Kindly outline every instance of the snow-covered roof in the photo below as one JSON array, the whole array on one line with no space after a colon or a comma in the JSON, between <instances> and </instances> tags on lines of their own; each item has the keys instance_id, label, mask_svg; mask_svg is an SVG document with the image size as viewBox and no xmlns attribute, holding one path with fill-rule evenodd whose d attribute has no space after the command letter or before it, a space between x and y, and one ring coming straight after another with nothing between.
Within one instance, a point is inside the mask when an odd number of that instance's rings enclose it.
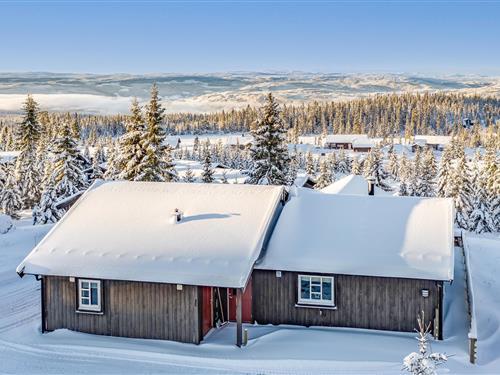
<instances>
[{"instance_id":1,"label":"snow-covered roof","mask_svg":"<svg viewBox=\"0 0 500 375\"><path fill-rule=\"evenodd\" d=\"M299 196L293 196L283 209L263 259L256 265L257 269L390 277L438 280L453 280L453 207L451 199L431 198L358 196L323 194L305 189L299 189Z\"/></svg>"},{"instance_id":2,"label":"snow-covered roof","mask_svg":"<svg viewBox=\"0 0 500 375\"><path fill-rule=\"evenodd\" d=\"M437 144L446 145L451 142L452 137L451 136L433 135L417 135L414 137L415 141L422 140L426 142L428 144Z\"/></svg>"},{"instance_id":3,"label":"snow-covered roof","mask_svg":"<svg viewBox=\"0 0 500 375\"><path fill-rule=\"evenodd\" d=\"M325 143L351 143L358 139L366 139L369 137L365 134L330 134L325 137Z\"/></svg>"},{"instance_id":4,"label":"snow-covered roof","mask_svg":"<svg viewBox=\"0 0 500 375\"><path fill-rule=\"evenodd\" d=\"M234 288L245 286L255 261L259 256L272 218L283 192L282 187L245 185L162 183L111 181L96 184L84 194L62 219L18 266L17 271L31 274L69 276L107 279L217 286ZM183 219L176 224L174 217L175 208L183 212Z\"/></svg>"},{"instance_id":5,"label":"snow-covered roof","mask_svg":"<svg viewBox=\"0 0 500 375\"><path fill-rule=\"evenodd\" d=\"M327 186L320 190L323 193L331 194L354 195L368 195L368 182L363 176L351 174L340 179ZM375 187L375 195L391 195L388 193L376 186Z\"/></svg>"},{"instance_id":6,"label":"snow-covered roof","mask_svg":"<svg viewBox=\"0 0 500 375\"><path fill-rule=\"evenodd\" d=\"M353 140L352 144L353 148L371 148L375 147L375 143L372 139L368 138L357 138Z\"/></svg>"}]
</instances>

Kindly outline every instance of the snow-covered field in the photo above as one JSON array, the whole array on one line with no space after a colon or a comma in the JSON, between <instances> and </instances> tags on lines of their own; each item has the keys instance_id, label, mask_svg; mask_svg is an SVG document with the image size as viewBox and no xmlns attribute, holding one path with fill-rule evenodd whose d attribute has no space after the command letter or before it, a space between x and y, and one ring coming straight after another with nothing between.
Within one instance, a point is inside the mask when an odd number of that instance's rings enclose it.
<instances>
[{"instance_id":1,"label":"snow-covered field","mask_svg":"<svg viewBox=\"0 0 500 375\"><path fill-rule=\"evenodd\" d=\"M40 329L39 283L32 277L18 278L14 268L51 227L49 226L32 226L28 218L16 222L16 229L0 236L0 250L2 259L0 269L0 373L58 374L63 373L200 373L204 374L267 373L279 374L302 373L381 373L400 374L402 358L417 348L413 334L347 329L281 326L248 326L249 340L248 346L241 349L234 346L234 327L230 325L214 331L200 346L164 341L131 339L97 336L61 330L41 335ZM500 373L500 299L500 282L494 271L500 266L500 238L479 240L472 256L476 297L482 307L478 312L479 326L479 365L468 364L467 319L464 291L464 277L460 252L456 251L455 281L446 287L447 310L445 318L445 341L432 341L432 349L452 356L440 373Z\"/></svg>"}]
</instances>

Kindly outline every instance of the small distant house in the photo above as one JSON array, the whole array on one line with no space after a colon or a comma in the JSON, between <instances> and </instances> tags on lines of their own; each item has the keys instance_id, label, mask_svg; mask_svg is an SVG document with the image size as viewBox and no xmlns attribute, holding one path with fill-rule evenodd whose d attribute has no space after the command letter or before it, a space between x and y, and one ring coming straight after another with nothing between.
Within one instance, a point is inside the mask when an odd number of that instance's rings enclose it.
<instances>
[{"instance_id":1,"label":"small distant house","mask_svg":"<svg viewBox=\"0 0 500 375\"><path fill-rule=\"evenodd\" d=\"M338 149L353 150L353 144L356 140L360 141L364 139L368 139L367 134L337 134L333 135L327 135L323 143L323 148L334 149Z\"/></svg>"},{"instance_id":2,"label":"small distant house","mask_svg":"<svg viewBox=\"0 0 500 375\"><path fill-rule=\"evenodd\" d=\"M453 280L453 207L450 199L424 199L404 197L381 197L326 194L303 189L285 205L264 256L257 263L252 277L253 299L253 317L260 324L291 324L309 326L328 326L400 331L414 331L417 315L423 311L436 337L443 338L444 296L444 284Z\"/></svg>"},{"instance_id":3,"label":"small distant house","mask_svg":"<svg viewBox=\"0 0 500 375\"><path fill-rule=\"evenodd\" d=\"M415 142L424 142L426 146L427 147L436 150L442 151L451 141L452 136L430 135L416 135L415 138Z\"/></svg>"},{"instance_id":4,"label":"small distant house","mask_svg":"<svg viewBox=\"0 0 500 375\"><path fill-rule=\"evenodd\" d=\"M251 148L253 138L251 137L247 137L244 136L240 137L229 137L226 142L226 145L232 149L247 150Z\"/></svg>"},{"instance_id":5,"label":"small distant house","mask_svg":"<svg viewBox=\"0 0 500 375\"><path fill-rule=\"evenodd\" d=\"M300 187L311 189L314 189L317 183L315 179L310 176L306 174L306 175L297 176L294 183L295 186Z\"/></svg>"},{"instance_id":6,"label":"small distant house","mask_svg":"<svg viewBox=\"0 0 500 375\"><path fill-rule=\"evenodd\" d=\"M352 146L352 150L355 152L364 152L366 153L371 151L375 146L374 142L369 138L358 138L353 141Z\"/></svg>"},{"instance_id":7,"label":"small distant house","mask_svg":"<svg viewBox=\"0 0 500 375\"><path fill-rule=\"evenodd\" d=\"M417 150L419 151L423 151L427 149L427 148L431 146L428 146L426 140L422 139L418 140L414 140L416 141L411 145L411 149L413 153L417 152Z\"/></svg>"}]
</instances>

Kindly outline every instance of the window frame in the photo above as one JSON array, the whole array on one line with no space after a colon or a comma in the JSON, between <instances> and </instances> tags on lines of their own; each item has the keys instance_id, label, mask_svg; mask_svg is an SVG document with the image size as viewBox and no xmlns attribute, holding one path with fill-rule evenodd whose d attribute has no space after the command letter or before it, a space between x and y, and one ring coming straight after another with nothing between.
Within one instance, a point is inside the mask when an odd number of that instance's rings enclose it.
<instances>
[{"instance_id":1,"label":"window frame","mask_svg":"<svg viewBox=\"0 0 500 375\"><path fill-rule=\"evenodd\" d=\"M297 293L298 291L297 300L297 305L319 306L332 307L336 307L335 298L335 277L333 276L316 275L310 274L299 274L297 278ZM312 278L320 278L320 291L321 299L306 299L302 298L301 289L301 278L309 278L309 294L311 297L312 283ZM324 278L330 280L331 284L331 300L323 300L323 282Z\"/></svg>"},{"instance_id":2,"label":"window frame","mask_svg":"<svg viewBox=\"0 0 500 375\"><path fill-rule=\"evenodd\" d=\"M81 312L102 313L103 309L103 301L102 284L102 280L92 279L77 279L77 301L78 311ZM90 305L91 295L91 283L97 283L97 295L98 305ZM82 290L89 290L89 304L82 304L82 298L88 298L86 297L82 297ZM82 288L82 283L87 282L89 283L89 288Z\"/></svg>"}]
</instances>

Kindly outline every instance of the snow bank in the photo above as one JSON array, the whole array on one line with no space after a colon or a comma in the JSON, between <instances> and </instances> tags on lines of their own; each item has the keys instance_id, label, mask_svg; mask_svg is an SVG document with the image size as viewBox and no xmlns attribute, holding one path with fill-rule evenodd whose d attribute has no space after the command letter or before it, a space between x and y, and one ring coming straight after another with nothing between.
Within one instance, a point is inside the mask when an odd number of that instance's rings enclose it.
<instances>
[{"instance_id":1,"label":"snow bank","mask_svg":"<svg viewBox=\"0 0 500 375\"><path fill-rule=\"evenodd\" d=\"M273 186L206 184L158 183L114 181L101 183L86 192L63 218L18 267L17 271L29 274L53 275L200 285L208 285L224 287L243 287L260 252L273 214L282 196L282 188ZM184 217L179 223L171 224L171 218L175 209L179 209Z\"/></svg>"},{"instance_id":2,"label":"snow bank","mask_svg":"<svg viewBox=\"0 0 500 375\"><path fill-rule=\"evenodd\" d=\"M4 234L10 231L13 227L14 226L11 217L5 214L0 214L0 234Z\"/></svg>"},{"instance_id":3,"label":"snow bank","mask_svg":"<svg viewBox=\"0 0 500 375\"><path fill-rule=\"evenodd\" d=\"M368 196L368 183L366 179L362 176L358 175L348 175L336 181L331 184L320 190L323 193L331 194L354 195L359 195ZM375 187L375 195L385 195L387 196L392 195L376 186Z\"/></svg>"},{"instance_id":4,"label":"snow bank","mask_svg":"<svg viewBox=\"0 0 500 375\"><path fill-rule=\"evenodd\" d=\"M325 194L299 189L300 193L286 204L271 238L266 254L256 268L261 269L345 274L356 275L397 277L448 281L453 279L453 205L451 200L432 198L357 196Z\"/></svg>"}]
</instances>

